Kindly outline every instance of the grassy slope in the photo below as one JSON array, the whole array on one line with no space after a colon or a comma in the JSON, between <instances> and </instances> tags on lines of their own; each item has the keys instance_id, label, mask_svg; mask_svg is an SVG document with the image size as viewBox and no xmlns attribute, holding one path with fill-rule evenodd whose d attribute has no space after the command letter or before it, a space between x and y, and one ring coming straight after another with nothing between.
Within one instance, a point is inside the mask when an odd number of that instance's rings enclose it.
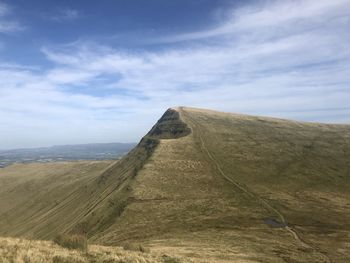
<instances>
[{"instance_id":1,"label":"grassy slope","mask_svg":"<svg viewBox=\"0 0 350 263\"><path fill-rule=\"evenodd\" d=\"M304 241L311 245L314 251L322 252L335 262L349 262L350 222L350 157L350 125L329 125L313 123L305 123L274 119L227 114L192 109L184 112L191 124L196 125L194 130L204 139L206 146L225 174L253 193L264 199L281 213L285 219L297 232ZM265 214L273 214L268 217L278 218L275 212L265 208Z\"/></svg>"},{"instance_id":2,"label":"grassy slope","mask_svg":"<svg viewBox=\"0 0 350 263\"><path fill-rule=\"evenodd\" d=\"M178 109L185 124L178 120L176 112L169 111L132 152L120 162L112 165L100 175L91 173L91 181L73 191L68 191L60 198L54 197L56 204L44 205L50 195L46 192L30 206L13 205L14 209L0 215L0 234L21 235L39 238L50 238L58 232L86 231L92 242L114 245L124 241L137 239L148 242L150 246L170 250L174 248L184 256L215 260L240 260L244 262L330 262L349 262L350 220L350 179L349 174L350 126L305 123L266 118L222 113L186 108ZM279 212L303 242L293 237L293 233L283 228L271 228L263 222L268 218L280 221ZM0 195L7 197L0 189ZM189 135L188 127L193 130ZM0 172L0 184L3 179ZM0 202L1 207L7 206Z\"/></svg>"},{"instance_id":3,"label":"grassy slope","mask_svg":"<svg viewBox=\"0 0 350 263\"><path fill-rule=\"evenodd\" d=\"M61 231L68 225L87 200L87 186L101 174L101 170L105 169L113 162L109 161L80 161L78 162L70 162L19 164L12 165L0 170L0 220L0 230L2 235L25 236L39 238L45 238L49 235L51 231L55 232L56 227L62 227Z\"/></svg>"},{"instance_id":4,"label":"grassy slope","mask_svg":"<svg viewBox=\"0 0 350 263\"><path fill-rule=\"evenodd\" d=\"M349 261L348 249L350 229L349 186L350 186L349 167L350 127L345 125L335 125L315 124L229 114L185 108L181 110L182 118L194 130L191 135L177 139L162 140L147 164L140 172L132 184L133 201L128 206L117 222L100 235L95 240L102 243L113 244L131 238L143 239L147 237L157 245L169 243L195 247L203 257L209 256L204 247L223 247L218 252L248 260L261 259L271 262L295 261L300 262L316 262L332 260L339 262ZM279 216L272 210L261 204L261 200L268 202L270 206L282 213L286 221L308 246L295 239L291 233L281 228L272 228L263 223L266 218L279 220ZM200 134L203 139L206 147L218 163L223 172L259 198L251 196L227 181L220 173L217 167L202 148Z\"/></svg>"}]
</instances>

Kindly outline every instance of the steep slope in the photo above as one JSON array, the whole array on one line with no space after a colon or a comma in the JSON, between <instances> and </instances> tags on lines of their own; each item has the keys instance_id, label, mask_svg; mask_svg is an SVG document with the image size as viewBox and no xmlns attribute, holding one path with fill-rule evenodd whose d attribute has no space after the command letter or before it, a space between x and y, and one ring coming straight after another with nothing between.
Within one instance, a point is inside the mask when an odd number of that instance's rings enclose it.
<instances>
[{"instance_id":1,"label":"steep slope","mask_svg":"<svg viewBox=\"0 0 350 263\"><path fill-rule=\"evenodd\" d=\"M114 224L116 219L123 211L130 201L131 188L130 184L151 154L161 138L176 138L187 135L190 131L183 122L179 120L179 114L173 110L168 110L159 121L137 146L122 159L112 163L104 162L66 163L15 165L10 166L0 171L0 183L2 187L0 191L2 198L0 202L0 235L23 236L31 238L48 239L52 238L59 233L79 232L92 237Z\"/></svg>"},{"instance_id":2,"label":"steep slope","mask_svg":"<svg viewBox=\"0 0 350 263\"><path fill-rule=\"evenodd\" d=\"M82 232L87 234L91 242L113 245L126 241L140 240L157 249L169 250L174 249L183 255L194 257L200 260L250 262L349 262L350 225L350 126L299 122L218 112L188 108L178 108L168 110L151 130L129 154L120 161L111 164L100 173L88 173L75 188L50 188L49 193L38 189L38 196L30 201L6 205L0 202L0 206L7 209L0 212L0 235L23 236L38 238L51 238L61 232ZM0 185L9 178L3 175L7 169L16 169L11 166L0 172ZM23 184L17 184L18 194L22 193ZM38 179L32 185L39 185L46 177Z\"/></svg>"},{"instance_id":3,"label":"steep slope","mask_svg":"<svg viewBox=\"0 0 350 263\"><path fill-rule=\"evenodd\" d=\"M333 125L305 123L268 118L230 114L187 108L180 108L181 119L193 130L190 135L177 139L161 140L150 159L132 184L132 201L115 224L93 239L98 242L113 244L133 238L154 240L154 245L169 244L191 246L203 245L209 247L222 246L228 256L234 257L232 250L245 253L239 257L245 260L259 259L264 262L294 261L302 262L346 262L350 258L347 254L350 230L349 188L350 184L349 171L350 129L348 125Z\"/></svg>"}]
</instances>

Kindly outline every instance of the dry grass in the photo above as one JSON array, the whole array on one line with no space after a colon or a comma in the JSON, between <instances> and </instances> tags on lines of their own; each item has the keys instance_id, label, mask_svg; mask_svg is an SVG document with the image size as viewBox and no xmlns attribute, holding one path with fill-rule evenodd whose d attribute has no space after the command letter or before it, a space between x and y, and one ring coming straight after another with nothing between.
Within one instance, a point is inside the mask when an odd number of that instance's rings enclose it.
<instances>
[{"instance_id":1,"label":"dry grass","mask_svg":"<svg viewBox=\"0 0 350 263\"><path fill-rule=\"evenodd\" d=\"M57 236L56 236L54 240L53 240L55 244L59 245L65 248L72 249L78 249L82 251L87 252L88 244L87 237L84 235L72 234L74 235L61 234Z\"/></svg>"},{"instance_id":2,"label":"dry grass","mask_svg":"<svg viewBox=\"0 0 350 263\"><path fill-rule=\"evenodd\" d=\"M120 247L109 247L93 245L90 245L87 253L80 250L75 250L64 248L50 241L37 241L13 238L0 238L0 262L3 263L92 263L145 263L168 262L191 262L185 259L176 261L170 261L170 259L175 259L175 257L159 253L145 253L138 251L127 251Z\"/></svg>"},{"instance_id":3,"label":"dry grass","mask_svg":"<svg viewBox=\"0 0 350 263\"><path fill-rule=\"evenodd\" d=\"M124 250L134 251L138 251L144 253L150 253L150 249L147 247L141 244L135 243L130 243L128 242L123 245Z\"/></svg>"}]
</instances>

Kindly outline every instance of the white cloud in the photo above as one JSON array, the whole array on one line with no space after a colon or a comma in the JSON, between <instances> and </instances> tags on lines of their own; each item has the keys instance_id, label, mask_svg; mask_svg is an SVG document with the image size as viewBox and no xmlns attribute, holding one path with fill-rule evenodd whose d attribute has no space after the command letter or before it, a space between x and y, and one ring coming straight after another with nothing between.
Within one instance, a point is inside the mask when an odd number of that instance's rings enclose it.
<instances>
[{"instance_id":1,"label":"white cloud","mask_svg":"<svg viewBox=\"0 0 350 263\"><path fill-rule=\"evenodd\" d=\"M350 52L348 45L350 38L350 22L346 15L350 10L350 1L341 0L337 1L284 1L249 7L231 12L222 23L207 30L168 38L167 41L194 41L181 48L173 45L160 51L144 52L122 51L101 45L92 45L81 41L60 47L42 49L47 59L53 63L54 67L45 71L16 67L0 67L0 125L6 128L3 135L13 138L18 146L29 141L36 144L70 143L104 141L135 141L147 131L166 108L178 105L185 105L254 114L266 115L304 120L336 122L350 122L350 87ZM29 132L23 140L23 130Z\"/></svg>"},{"instance_id":2,"label":"white cloud","mask_svg":"<svg viewBox=\"0 0 350 263\"><path fill-rule=\"evenodd\" d=\"M295 0L279 1L276 0L272 1L261 1L257 4L247 6L237 9L226 11L225 20L219 24L215 25L211 28L206 30L161 38L160 41L165 42L176 42L203 39L230 35L236 37L241 37L237 35L247 33L249 37L256 36L260 38L271 36L271 30L274 30L273 34L277 36L293 34L302 31L312 29L316 27L325 26L329 23L335 22L333 20L341 19L348 23L350 14L349 5L349 0L333 0L335 1L323 0L316 1L312 0Z\"/></svg>"}]
</instances>

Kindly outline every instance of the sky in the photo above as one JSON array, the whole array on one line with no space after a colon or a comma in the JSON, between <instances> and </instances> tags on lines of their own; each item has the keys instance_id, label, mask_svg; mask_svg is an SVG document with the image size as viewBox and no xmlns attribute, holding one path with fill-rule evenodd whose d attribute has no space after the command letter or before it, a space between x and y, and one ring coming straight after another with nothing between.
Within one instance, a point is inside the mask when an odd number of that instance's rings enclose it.
<instances>
[{"instance_id":1,"label":"sky","mask_svg":"<svg viewBox=\"0 0 350 263\"><path fill-rule=\"evenodd\" d=\"M53 1L49 0L0 0L0 149L34 147L67 144L106 142L137 142L152 126L168 107L188 106L255 115L269 116L306 121L334 123L350 123L350 0L184 0L98 0Z\"/></svg>"}]
</instances>

